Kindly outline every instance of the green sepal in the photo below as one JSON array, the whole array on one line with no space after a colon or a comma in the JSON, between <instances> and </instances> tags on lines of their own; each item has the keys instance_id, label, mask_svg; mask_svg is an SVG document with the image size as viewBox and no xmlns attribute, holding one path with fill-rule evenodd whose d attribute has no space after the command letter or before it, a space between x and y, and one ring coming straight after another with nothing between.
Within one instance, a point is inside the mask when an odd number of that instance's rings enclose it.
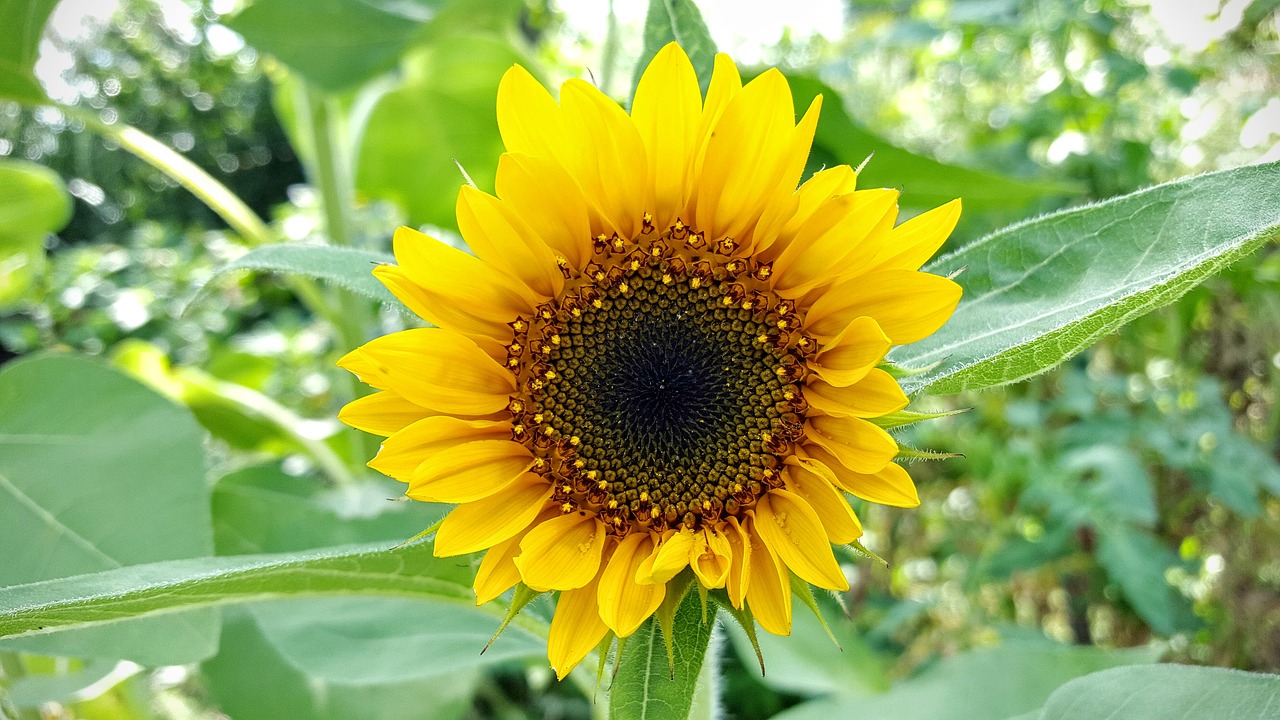
<instances>
[{"instance_id":1,"label":"green sepal","mask_svg":"<svg viewBox=\"0 0 1280 720\"><path fill-rule=\"evenodd\" d=\"M957 415L968 411L969 407L952 410L935 412L919 412L908 410L904 410L873 418L867 418L871 422L885 430L908 426L919 422Z\"/></svg>"},{"instance_id":2,"label":"green sepal","mask_svg":"<svg viewBox=\"0 0 1280 720\"><path fill-rule=\"evenodd\" d=\"M481 651L483 655L526 605L543 593L539 591L534 591L522 582L517 584L505 616L499 627L489 641Z\"/></svg>"},{"instance_id":3,"label":"green sepal","mask_svg":"<svg viewBox=\"0 0 1280 720\"><path fill-rule=\"evenodd\" d=\"M695 586L699 595L701 606L701 621L704 625L708 620L707 610L708 604L708 590L699 581Z\"/></svg>"},{"instance_id":4,"label":"green sepal","mask_svg":"<svg viewBox=\"0 0 1280 720\"><path fill-rule=\"evenodd\" d=\"M688 590L693 578L692 572L687 569L668 582L663 601L653 615L662 633L669 663L670 675L674 681L675 669L674 649L672 639L674 616ZM705 608L702 618L705 624Z\"/></svg>"},{"instance_id":5,"label":"green sepal","mask_svg":"<svg viewBox=\"0 0 1280 720\"><path fill-rule=\"evenodd\" d=\"M593 691L592 703L594 703L599 692L601 684L603 679L604 671L608 661L609 651L616 637L612 630L608 630L605 634L601 641L598 645L596 650L598 657L598 662L595 687ZM614 670L612 675L616 675L617 664L621 659L621 647L615 660Z\"/></svg>"},{"instance_id":6,"label":"green sepal","mask_svg":"<svg viewBox=\"0 0 1280 720\"><path fill-rule=\"evenodd\" d=\"M729 600L726 594L714 593L711 598L731 616L744 632L752 646L756 655L761 672L762 677L765 676L765 666L763 654L759 644L756 632L756 624L752 613L745 603L742 609L735 608Z\"/></svg>"},{"instance_id":7,"label":"green sepal","mask_svg":"<svg viewBox=\"0 0 1280 720\"><path fill-rule=\"evenodd\" d=\"M444 516L425 529L412 537L390 549L397 550L414 543L435 533L444 522L445 518Z\"/></svg>"},{"instance_id":8,"label":"green sepal","mask_svg":"<svg viewBox=\"0 0 1280 720\"><path fill-rule=\"evenodd\" d=\"M611 683L616 677L623 658L623 652L631 636L617 637L617 648L615 654L613 669L611 675Z\"/></svg>"},{"instance_id":9,"label":"green sepal","mask_svg":"<svg viewBox=\"0 0 1280 720\"><path fill-rule=\"evenodd\" d=\"M894 459L904 459L909 461L924 460L941 460L959 458L963 458L964 454L913 448L908 446L900 445L897 453Z\"/></svg>"},{"instance_id":10,"label":"green sepal","mask_svg":"<svg viewBox=\"0 0 1280 720\"><path fill-rule=\"evenodd\" d=\"M866 548L860 541L854 540L846 545L856 553L864 557L878 562L886 568L889 568L889 563L882 557Z\"/></svg>"},{"instance_id":11,"label":"green sepal","mask_svg":"<svg viewBox=\"0 0 1280 720\"><path fill-rule=\"evenodd\" d=\"M892 376L896 380L922 375L931 371L940 366L943 361L939 361L920 368L905 368L887 360L880 363L878 367Z\"/></svg>"},{"instance_id":12,"label":"green sepal","mask_svg":"<svg viewBox=\"0 0 1280 720\"><path fill-rule=\"evenodd\" d=\"M815 616L826 633L838 650L843 651L842 647L822 614L808 582L792 574L791 579L792 594L800 600Z\"/></svg>"}]
</instances>

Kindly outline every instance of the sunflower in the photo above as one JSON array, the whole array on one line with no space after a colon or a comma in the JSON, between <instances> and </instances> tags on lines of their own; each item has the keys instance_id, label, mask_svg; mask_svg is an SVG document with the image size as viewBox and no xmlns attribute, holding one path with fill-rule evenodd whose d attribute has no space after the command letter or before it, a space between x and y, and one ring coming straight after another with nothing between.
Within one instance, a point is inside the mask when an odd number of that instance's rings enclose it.
<instances>
[{"instance_id":1,"label":"sunflower","mask_svg":"<svg viewBox=\"0 0 1280 720\"><path fill-rule=\"evenodd\" d=\"M949 318L961 294L955 282L918 270L946 239L959 217L958 200L897 225L897 190L855 188L857 172L845 165L822 169L797 188L813 140L821 98L796 123L789 86L781 73L769 69L744 86L731 59L718 54L705 102L689 59L674 42L657 53L638 85L630 114L591 85L575 78L562 85L559 103L523 68L514 65L500 82L497 110L503 144L493 195L465 185L457 200L457 223L474 256L406 227L394 234L396 263L373 271L396 296L431 325L376 338L339 362L378 392L348 404L339 417L353 427L387 437L370 467L408 484L408 498L456 505L438 528L433 551L441 557L484 552L473 587L482 604L521 584L534 592L560 591L547 647L551 664L561 679L610 633L623 639L695 580L773 634L790 633L792 576L822 588L845 591L849 586L831 545L854 543L863 531L844 493L877 503L910 508L920 502L887 428L899 424L908 401L884 358L889 348L929 336Z\"/></svg>"}]
</instances>

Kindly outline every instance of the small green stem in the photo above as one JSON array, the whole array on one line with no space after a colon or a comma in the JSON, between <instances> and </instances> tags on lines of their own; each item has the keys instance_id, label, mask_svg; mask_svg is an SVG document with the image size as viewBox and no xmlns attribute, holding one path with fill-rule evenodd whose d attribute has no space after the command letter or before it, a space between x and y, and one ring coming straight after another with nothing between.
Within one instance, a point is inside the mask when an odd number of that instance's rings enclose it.
<instances>
[{"instance_id":1,"label":"small green stem","mask_svg":"<svg viewBox=\"0 0 1280 720\"><path fill-rule=\"evenodd\" d=\"M124 124L108 124L101 121L96 114L72 107L58 106L59 110L68 116L84 122L87 128L118 143L125 149L167 175L191 192L217 214L250 245L260 245L272 242L273 234L258 216L233 192L194 163L159 140L134 127Z\"/></svg>"}]
</instances>

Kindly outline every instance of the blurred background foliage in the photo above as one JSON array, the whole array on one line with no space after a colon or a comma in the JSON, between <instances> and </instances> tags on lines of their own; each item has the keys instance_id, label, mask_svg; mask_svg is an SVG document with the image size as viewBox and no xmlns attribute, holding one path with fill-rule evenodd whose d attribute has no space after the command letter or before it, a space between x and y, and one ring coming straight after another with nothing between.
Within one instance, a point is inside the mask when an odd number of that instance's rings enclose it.
<instances>
[{"instance_id":1,"label":"blurred background foliage","mask_svg":"<svg viewBox=\"0 0 1280 720\"><path fill-rule=\"evenodd\" d=\"M173 180L93 128L129 123L173 147L246 200L282 242L342 244L384 252L398 223L428 226L449 239L460 166L481 188L491 188L500 151L493 102L501 72L518 61L549 82L583 74L623 101L640 51L645 4L626 0L442 0L362 1L122 0L112 4L60 2L42 44L37 73L57 107L0 102L0 204L21 182L30 205L0 214L0 362L57 348L105 358L192 410L205 431L217 553L279 551L412 536L440 511L383 502L399 491L357 469L373 446L331 418L354 389L331 362L354 343L340 320L316 311L315 294L337 292L263 273L217 273L252 246ZM848 556L853 590L826 609L842 652L801 612L793 641L764 640L768 673L762 679L749 644L733 633L719 650L725 676L721 704L730 718L817 717L833 707L874 708L891 686L937 718L954 688L1035 665L1043 675L1004 690L1035 708L1061 682L1094 669L1155 659L1280 672L1280 344L1280 253L1270 246L1164 309L1140 319L1059 369L1017 386L935 401L936 408L968 410L907 432L907 444L961 451L963 458L913 465L923 504L916 510L861 506L868 546L889 564ZM1280 158L1280 38L1276 1L810 0L748 9L731 2L699 2L716 44L747 66L779 65L791 77L799 105L818 92L828 96L810 167L870 160L861 183L902 187L904 214L962 195L967 209L951 247L1034 213L1108 197L1187 174ZM553 684L535 642L484 665L439 666L431 644L407 645L406 614L428 615L379 600L363 611L358 641L392 653L353 679L315 658L334 650L265 605L227 612L218 655L158 669L5 651L1 715L93 718L590 717L590 688ZM467 658L489 632L460 620ZM408 321L385 307L369 325L388 332ZM1018 703L972 709L965 717L999 719ZM324 208L336 196L352 209L337 221Z\"/></svg>"}]
</instances>

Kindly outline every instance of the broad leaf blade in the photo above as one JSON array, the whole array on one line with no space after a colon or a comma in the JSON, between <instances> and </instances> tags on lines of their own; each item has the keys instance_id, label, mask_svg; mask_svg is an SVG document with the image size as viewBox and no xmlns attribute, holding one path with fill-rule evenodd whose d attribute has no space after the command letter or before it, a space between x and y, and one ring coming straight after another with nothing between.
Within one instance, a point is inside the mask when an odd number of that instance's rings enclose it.
<instances>
[{"instance_id":1,"label":"broad leaf blade","mask_svg":"<svg viewBox=\"0 0 1280 720\"><path fill-rule=\"evenodd\" d=\"M214 277L239 270L282 273L327 281L361 296L381 302L393 307L404 309L403 305L371 274L377 264L394 263L394 257L385 254L353 248L319 245L276 244L257 247L235 260L217 269ZM195 305L200 299L199 294L190 305ZM210 286L206 285L201 294Z\"/></svg>"},{"instance_id":2,"label":"broad leaf blade","mask_svg":"<svg viewBox=\"0 0 1280 720\"><path fill-rule=\"evenodd\" d=\"M689 57L698 77L702 92L706 94L713 70L716 46L695 3L691 0L650 0L643 35L644 45L633 74L632 95L644 71L658 51L671 42L677 42Z\"/></svg>"},{"instance_id":3,"label":"broad leaf blade","mask_svg":"<svg viewBox=\"0 0 1280 720\"><path fill-rule=\"evenodd\" d=\"M44 90L33 75L39 44L46 23L58 0L0 0L0 98L22 102L37 104L47 102Z\"/></svg>"},{"instance_id":4,"label":"broad leaf blade","mask_svg":"<svg viewBox=\"0 0 1280 720\"><path fill-rule=\"evenodd\" d=\"M952 393L1014 382L1048 370L1132 319L1174 301L1192 287L1280 235L1280 204L1275 203L1280 182L1280 163L1268 163L1182 179L1093 205L1057 213L1008 227L930 263L929 271L946 275L966 267L958 279L966 292L954 316L936 335L896 351L891 358L908 367L922 367L941 361L940 369L906 381L908 392Z\"/></svg>"},{"instance_id":5,"label":"broad leaf blade","mask_svg":"<svg viewBox=\"0 0 1280 720\"><path fill-rule=\"evenodd\" d=\"M469 569L455 560L434 558L428 543L388 551L387 542L295 553L200 558L131 566L99 573L0 588L0 636L18 635L111 622L147 614L284 597L354 594L386 595L474 605Z\"/></svg>"},{"instance_id":6,"label":"broad leaf blade","mask_svg":"<svg viewBox=\"0 0 1280 720\"><path fill-rule=\"evenodd\" d=\"M258 0L226 23L257 49L272 55L315 86L331 92L346 90L392 68L400 54L435 12L434 2L373 3L360 0L315 0L305 3L288 0Z\"/></svg>"},{"instance_id":7,"label":"broad leaf blade","mask_svg":"<svg viewBox=\"0 0 1280 720\"><path fill-rule=\"evenodd\" d=\"M1162 664L1147 666L1121 667L1094 673L1066 683L1052 694L1038 716L1042 720L1093 720L1097 718L1123 718L1127 720L1270 720L1280 715L1280 676L1216 668Z\"/></svg>"},{"instance_id":8,"label":"broad leaf blade","mask_svg":"<svg viewBox=\"0 0 1280 720\"><path fill-rule=\"evenodd\" d=\"M672 636L674 651L674 678L669 664L662 632L654 618L650 618L627 641L620 665L610 691L610 718L617 720L686 720L692 707L700 673L716 617L715 605L709 603L705 623L703 619L703 607L698 593L692 591L686 594L673 619Z\"/></svg>"},{"instance_id":9,"label":"broad leaf blade","mask_svg":"<svg viewBox=\"0 0 1280 720\"><path fill-rule=\"evenodd\" d=\"M0 377L0 485L0 547L4 547L4 561L0 565L0 584L35 583L100 571L123 572L120 566L207 555L213 551L208 487L204 481L203 434L190 413L132 379L101 363L73 356L44 356L7 365ZM209 656L216 649L217 615L209 611L23 642L22 650L73 656L132 659L143 664L170 664L190 662Z\"/></svg>"}]
</instances>

